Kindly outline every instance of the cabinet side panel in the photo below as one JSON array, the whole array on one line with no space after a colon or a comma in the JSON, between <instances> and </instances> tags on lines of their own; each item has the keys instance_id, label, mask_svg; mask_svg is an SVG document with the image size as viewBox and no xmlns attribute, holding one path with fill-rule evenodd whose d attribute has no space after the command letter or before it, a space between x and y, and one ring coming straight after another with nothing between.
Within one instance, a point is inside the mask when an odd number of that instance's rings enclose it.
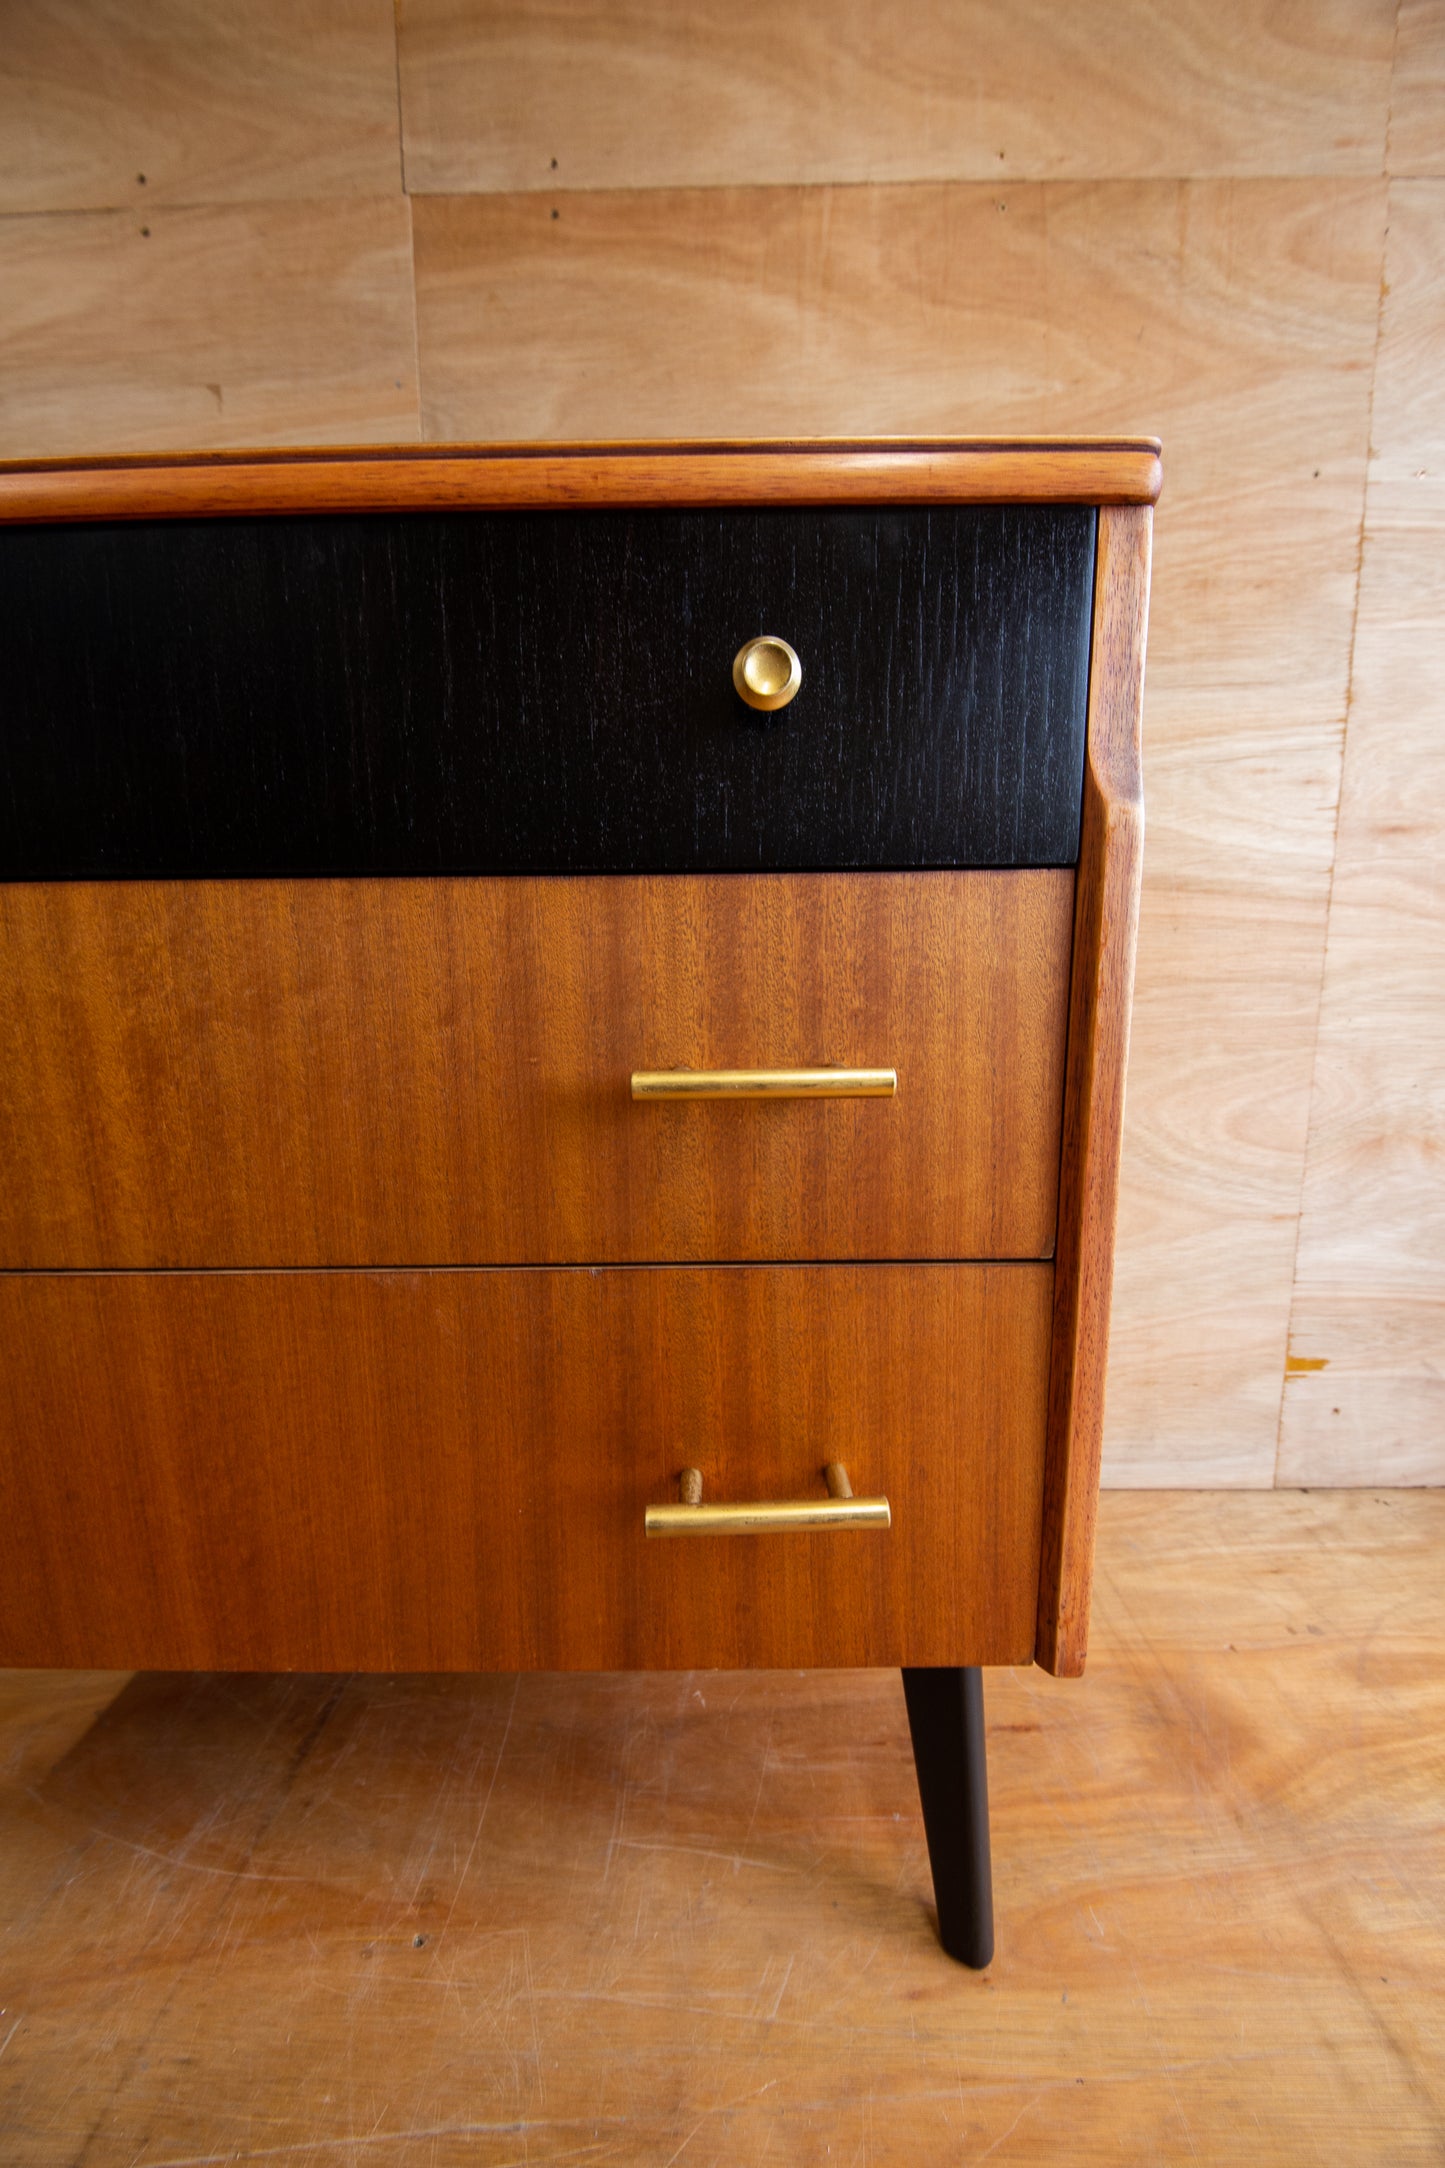
<instances>
[{"instance_id":1,"label":"cabinet side panel","mask_svg":"<svg viewBox=\"0 0 1445 2168\"><path fill-rule=\"evenodd\" d=\"M1077 876L1065 1087L1036 1660L1056 1675L1079 1675L1085 1660L1100 1467L1120 1148L1142 865L1143 811L1140 740L1152 518L1148 508L1100 512L1081 847Z\"/></svg>"}]
</instances>

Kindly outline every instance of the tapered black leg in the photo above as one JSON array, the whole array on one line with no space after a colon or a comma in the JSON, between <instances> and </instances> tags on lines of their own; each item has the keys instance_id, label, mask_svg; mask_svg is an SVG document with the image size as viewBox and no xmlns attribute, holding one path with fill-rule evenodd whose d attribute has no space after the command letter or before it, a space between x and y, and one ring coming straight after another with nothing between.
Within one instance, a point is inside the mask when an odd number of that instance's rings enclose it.
<instances>
[{"instance_id":1,"label":"tapered black leg","mask_svg":"<svg viewBox=\"0 0 1445 2168\"><path fill-rule=\"evenodd\" d=\"M985 1967L993 1957L994 1939L982 1677L979 1667L904 1669L902 1674L936 1900L941 1944L948 1954L975 1969Z\"/></svg>"}]
</instances>

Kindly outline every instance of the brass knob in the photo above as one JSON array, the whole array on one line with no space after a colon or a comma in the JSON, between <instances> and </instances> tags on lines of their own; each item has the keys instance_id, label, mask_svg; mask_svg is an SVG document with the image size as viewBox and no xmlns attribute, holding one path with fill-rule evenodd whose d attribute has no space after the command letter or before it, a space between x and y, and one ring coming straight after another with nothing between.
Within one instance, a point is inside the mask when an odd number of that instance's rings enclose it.
<instances>
[{"instance_id":1,"label":"brass knob","mask_svg":"<svg viewBox=\"0 0 1445 2168\"><path fill-rule=\"evenodd\" d=\"M801 687L802 667L798 655L788 642L776 636L764 635L745 643L735 658L732 672L735 689L743 701L756 710L775 711L791 703Z\"/></svg>"}]
</instances>

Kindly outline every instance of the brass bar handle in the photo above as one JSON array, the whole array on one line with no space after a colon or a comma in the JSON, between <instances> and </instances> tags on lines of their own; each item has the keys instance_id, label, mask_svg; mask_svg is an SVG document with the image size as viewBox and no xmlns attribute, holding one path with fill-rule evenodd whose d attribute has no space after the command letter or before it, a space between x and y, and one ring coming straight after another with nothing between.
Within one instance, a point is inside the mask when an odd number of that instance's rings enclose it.
<instances>
[{"instance_id":1,"label":"brass bar handle","mask_svg":"<svg viewBox=\"0 0 1445 2168\"><path fill-rule=\"evenodd\" d=\"M645 1534L649 1537L758 1533L849 1528L890 1528L891 1512L887 1497L853 1497L845 1466L831 1462L824 1471L829 1495L824 1499L703 1504L701 1472L694 1468L684 1469L680 1481L680 1502L646 1507Z\"/></svg>"},{"instance_id":2,"label":"brass bar handle","mask_svg":"<svg viewBox=\"0 0 1445 2168\"><path fill-rule=\"evenodd\" d=\"M897 1070L890 1068L790 1068L772 1069L636 1071L631 1074L631 1094L634 1100L748 1099L850 1097L891 1097L897 1093Z\"/></svg>"}]
</instances>

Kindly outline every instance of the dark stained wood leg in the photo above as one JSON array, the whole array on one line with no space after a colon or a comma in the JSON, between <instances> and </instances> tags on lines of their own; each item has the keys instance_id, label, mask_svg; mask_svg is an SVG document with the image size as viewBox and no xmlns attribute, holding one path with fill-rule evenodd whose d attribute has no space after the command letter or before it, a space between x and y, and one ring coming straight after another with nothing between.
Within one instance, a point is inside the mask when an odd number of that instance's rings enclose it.
<instances>
[{"instance_id":1,"label":"dark stained wood leg","mask_svg":"<svg viewBox=\"0 0 1445 2168\"><path fill-rule=\"evenodd\" d=\"M994 1937L982 1676L977 1666L953 1668L905 1668L902 1674L935 1893L940 1940L948 1954L976 1970L988 1965L994 1953Z\"/></svg>"}]
</instances>

